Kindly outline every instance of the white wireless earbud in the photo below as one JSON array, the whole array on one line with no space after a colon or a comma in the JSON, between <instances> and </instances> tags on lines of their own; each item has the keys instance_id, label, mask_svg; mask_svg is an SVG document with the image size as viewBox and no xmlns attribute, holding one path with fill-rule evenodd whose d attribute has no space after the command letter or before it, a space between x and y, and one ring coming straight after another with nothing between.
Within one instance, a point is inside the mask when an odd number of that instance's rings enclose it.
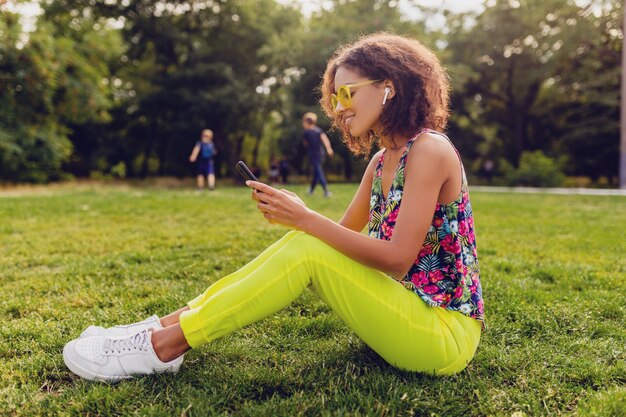
<instances>
[{"instance_id":1,"label":"white wireless earbud","mask_svg":"<svg viewBox=\"0 0 626 417\"><path fill-rule=\"evenodd\" d=\"M390 94L391 90L389 87L386 87L384 97L382 103L383 107L385 105L389 94Z\"/></svg>"}]
</instances>

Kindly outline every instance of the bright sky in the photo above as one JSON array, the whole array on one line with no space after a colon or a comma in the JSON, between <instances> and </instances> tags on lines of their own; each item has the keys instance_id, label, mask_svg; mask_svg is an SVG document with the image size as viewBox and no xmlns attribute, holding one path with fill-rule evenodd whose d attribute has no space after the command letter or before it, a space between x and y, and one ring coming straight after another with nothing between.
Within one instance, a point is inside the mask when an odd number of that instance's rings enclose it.
<instances>
[{"instance_id":1,"label":"bright sky","mask_svg":"<svg viewBox=\"0 0 626 417\"><path fill-rule=\"evenodd\" d=\"M456 13L473 11L478 12L483 10L483 5L484 0L417 0L410 3L406 0L399 0L400 6L404 11L406 15L412 18L417 18L420 16L419 5L431 8L438 8L442 12L445 10L451 11ZM445 23L445 17L441 13L434 16L427 21L426 26L431 29L440 29ZM418 6L414 6L415 2Z\"/></svg>"},{"instance_id":2,"label":"bright sky","mask_svg":"<svg viewBox=\"0 0 626 417\"><path fill-rule=\"evenodd\" d=\"M457 12L463 12L473 10L480 10L482 7L483 0L416 0L412 1L404 0L397 0L401 6L409 15L415 12L410 9L414 8L410 3L421 5L428 7L438 7L443 10L445 9ZM332 7L332 1L322 0L277 0L281 3L300 3L302 12L306 15L310 14L314 11L318 10L322 7Z\"/></svg>"},{"instance_id":3,"label":"bright sky","mask_svg":"<svg viewBox=\"0 0 626 417\"><path fill-rule=\"evenodd\" d=\"M438 6L443 9L447 9L455 12L459 12L474 11L482 10L482 5L484 0L422 0L417 3L430 7L434 7Z\"/></svg>"},{"instance_id":4,"label":"bright sky","mask_svg":"<svg viewBox=\"0 0 626 417\"><path fill-rule=\"evenodd\" d=\"M484 0L396 0L405 14L412 19L416 19L420 17L420 6L431 8L437 8L442 12L445 10L456 12L479 11L483 9L482 5ZM313 12L321 8L332 7L333 2L326 0L276 0L280 3L286 4L299 3L303 14L307 16ZM444 24L445 20L442 14L433 16L429 21L427 25L432 29L438 29Z\"/></svg>"},{"instance_id":5,"label":"bright sky","mask_svg":"<svg viewBox=\"0 0 626 417\"><path fill-rule=\"evenodd\" d=\"M449 10L454 12L477 11L482 9L483 0L417 0L413 1L405 0L398 0L399 4L408 16L414 18L419 17L419 5L430 7L437 7L443 10ZM24 29L28 32L34 30L34 17L41 13L41 9L37 1L27 2L17 4L10 0L1 7L14 11L17 11L22 14ZM329 7L333 3L326 0L276 0L282 3L300 3L302 12L306 15L309 15L322 7ZM431 22L433 27L440 25L443 21L443 16L440 21L435 20ZM412 5L417 3L417 7ZM1 5L4 1L0 0Z\"/></svg>"}]
</instances>

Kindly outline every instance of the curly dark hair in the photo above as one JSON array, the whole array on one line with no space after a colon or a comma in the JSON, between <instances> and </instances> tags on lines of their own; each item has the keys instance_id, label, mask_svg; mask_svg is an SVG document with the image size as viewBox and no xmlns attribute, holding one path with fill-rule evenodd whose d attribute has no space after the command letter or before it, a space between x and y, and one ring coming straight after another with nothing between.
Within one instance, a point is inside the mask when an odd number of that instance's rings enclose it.
<instances>
[{"instance_id":1,"label":"curly dark hair","mask_svg":"<svg viewBox=\"0 0 626 417\"><path fill-rule=\"evenodd\" d=\"M448 75L433 52L416 40L388 33L378 33L362 37L352 44L340 47L328 62L320 88L322 96L320 103L324 111L332 121L333 127L340 131L347 146L354 154L367 156L371 149L372 142L377 139L371 130L368 138L353 137L341 122L340 118L333 110L330 99L335 90L334 81L335 73L339 67L344 67L370 79L387 79L392 81L396 90L395 97L387 102L380 119L383 127L382 135L394 141L400 138L409 138L425 127L440 131L444 131L449 115L449 79Z\"/></svg>"}]
</instances>

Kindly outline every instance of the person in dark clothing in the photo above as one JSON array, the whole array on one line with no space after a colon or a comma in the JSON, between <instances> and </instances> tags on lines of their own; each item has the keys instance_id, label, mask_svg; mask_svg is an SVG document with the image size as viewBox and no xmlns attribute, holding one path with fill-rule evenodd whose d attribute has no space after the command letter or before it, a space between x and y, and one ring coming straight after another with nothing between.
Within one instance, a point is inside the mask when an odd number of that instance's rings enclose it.
<instances>
[{"instance_id":1,"label":"person in dark clothing","mask_svg":"<svg viewBox=\"0 0 626 417\"><path fill-rule=\"evenodd\" d=\"M279 182L279 162L277 158L276 157L272 157L270 161L270 164L269 175L268 179L271 184L275 184Z\"/></svg>"},{"instance_id":2,"label":"person in dark clothing","mask_svg":"<svg viewBox=\"0 0 626 417\"><path fill-rule=\"evenodd\" d=\"M317 114L308 112L303 115L302 123L304 130L303 136L304 144L306 148L313 173L312 181L308 193L312 194L318 182L322 185L325 197L330 197L331 193L328 191L327 184L322 165L326 152L331 158L334 154L330 142L326 134L316 125L317 119Z\"/></svg>"},{"instance_id":3,"label":"person in dark clothing","mask_svg":"<svg viewBox=\"0 0 626 417\"><path fill-rule=\"evenodd\" d=\"M206 177L209 189L214 191L215 185L214 164L213 157L217 154L217 150L213 142L213 133L209 128L202 131L201 140L196 142L189 159L191 163L197 162L197 186L198 190L203 190Z\"/></svg>"},{"instance_id":4,"label":"person in dark clothing","mask_svg":"<svg viewBox=\"0 0 626 417\"><path fill-rule=\"evenodd\" d=\"M283 184L287 184L288 183L288 179L290 167L289 160L285 157L283 157L279 162L279 173Z\"/></svg>"}]
</instances>

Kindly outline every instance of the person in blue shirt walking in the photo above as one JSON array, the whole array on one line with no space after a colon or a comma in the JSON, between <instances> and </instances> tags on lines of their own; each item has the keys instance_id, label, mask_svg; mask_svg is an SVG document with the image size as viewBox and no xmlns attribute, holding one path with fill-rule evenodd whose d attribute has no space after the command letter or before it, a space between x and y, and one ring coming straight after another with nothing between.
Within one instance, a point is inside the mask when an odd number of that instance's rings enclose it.
<instances>
[{"instance_id":1,"label":"person in blue shirt walking","mask_svg":"<svg viewBox=\"0 0 626 417\"><path fill-rule=\"evenodd\" d=\"M308 193L312 194L318 182L322 185L325 197L330 197L331 193L328 191L326 178L323 171L324 149L332 159L334 153L327 135L316 125L317 119L317 114L310 112L303 114L302 124L304 131L303 135L304 143L306 148L313 173L312 181Z\"/></svg>"},{"instance_id":2,"label":"person in blue shirt walking","mask_svg":"<svg viewBox=\"0 0 626 417\"><path fill-rule=\"evenodd\" d=\"M201 140L196 143L188 160L193 163L197 162L197 184L198 190L204 190L205 176L207 179L209 190L215 190L215 185L214 164L213 157L217 154L217 150L213 142L213 132L209 129L202 130Z\"/></svg>"}]
</instances>

